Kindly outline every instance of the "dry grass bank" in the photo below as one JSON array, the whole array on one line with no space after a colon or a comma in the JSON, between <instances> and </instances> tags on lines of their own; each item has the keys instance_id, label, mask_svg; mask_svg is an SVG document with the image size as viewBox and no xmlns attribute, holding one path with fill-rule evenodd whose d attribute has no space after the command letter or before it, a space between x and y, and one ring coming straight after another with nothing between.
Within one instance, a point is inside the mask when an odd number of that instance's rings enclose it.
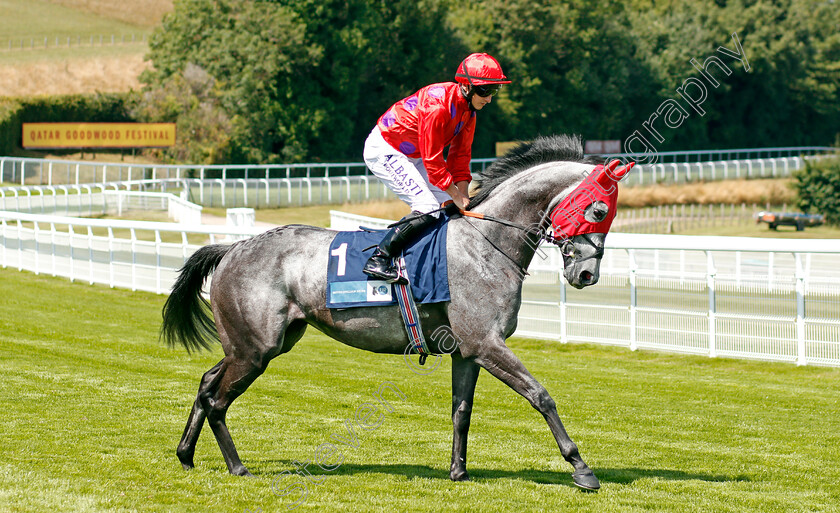
<instances>
[{"instance_id":1,"label":"dry grass bank","mask_svg":"<svg viewBox=\"0 0 840 513\"><path fill-rule=\"evenodd\" d=\"M81 10L109 18L141 26L150 27L158 25L165 14L173 10L173 0L133 0L129 2L116 2L112 0L49 0L53 3L67 7Z\"/></svg>"},{"instance_id":2,"label":"dry grass bank","mask_svg":"<svg viewBox=\"0 0 840 513\"><path fill-rule=\"evenodd\" d=\"M140 88L139 74L151 64L143 60L143 52L124 55L100 56L81 58L71 58L64 61L52 59L12 64L0 64L0 94L4 96L27 96L107 92L121 92Z\"/></svg>"},{"instance_id":3,"label":"dry grass bank","mask_svg":"<svg viewBox=\"0 0 840 513\"><path fill-rule=\"evenodd\" d=\"M619 195L619 205L632 208L678 204L754 204L773 204L796 203L796 192L791 187L792 179L729 180L673 185L666 185L635 187L621 187Z\"/></svg>"}]
</instances>

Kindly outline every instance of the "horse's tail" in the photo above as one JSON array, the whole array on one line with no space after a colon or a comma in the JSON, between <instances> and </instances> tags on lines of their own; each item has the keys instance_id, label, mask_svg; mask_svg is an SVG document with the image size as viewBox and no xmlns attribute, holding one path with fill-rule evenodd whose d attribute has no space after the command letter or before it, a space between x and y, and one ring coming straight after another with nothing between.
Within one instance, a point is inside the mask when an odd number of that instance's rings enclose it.
<instances>
[{"instance_id":1,"label":"horse's tail","mask_svg":"<svg viewBox=\"0 0 840 513\"><path fill-rule=\"evenodd\" d=\"M163 308L163 320L159 337L172 348L179 341L189 352L211 348L211 342L219 342L219 335L210 310L209 302L200 294L205 280L215 269L232 246L215 244L202 247L191 256L180 270L179 275Z\"/></svg>"}]
</instances>

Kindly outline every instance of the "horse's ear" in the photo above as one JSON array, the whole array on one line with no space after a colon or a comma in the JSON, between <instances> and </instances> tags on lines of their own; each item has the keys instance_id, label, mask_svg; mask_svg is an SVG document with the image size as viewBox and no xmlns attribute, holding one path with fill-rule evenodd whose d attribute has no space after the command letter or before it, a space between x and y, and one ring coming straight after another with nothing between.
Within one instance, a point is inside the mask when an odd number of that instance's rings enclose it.
<instances>
[{"instance_id":1,"label":"horse's ear","mask_svg":"<svg viewBox=\"0 0 840 513\"><path fill-rule=\"evenodd\" d=\"M627 164L617 169L611 173L614 178L618 180L622 179L632 168L636 163L631 161ZM612 162L617 165L620 161L616 160Z\"/></svg>"}]
</instances>

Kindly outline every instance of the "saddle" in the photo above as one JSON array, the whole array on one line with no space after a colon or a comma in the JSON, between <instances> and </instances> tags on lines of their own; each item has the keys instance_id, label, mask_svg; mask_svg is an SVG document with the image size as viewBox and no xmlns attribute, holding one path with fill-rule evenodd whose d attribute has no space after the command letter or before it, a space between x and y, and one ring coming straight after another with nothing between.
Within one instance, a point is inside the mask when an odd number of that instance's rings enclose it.
<instances>
[{"instance_id":1,"label":"saddle","mask_svg":"<svg viewBox=\"0 0 840 513\"><path fill-rule=\"evenodd\" d=\"M329 247L326 298L327 308L350 308L394 305L398 301L392 284L366 276L362 271L363 266L385 234L385 230L365 230L338 232ZM406 277L411 284L412 296L417 303L426 304L450 301L446 252L446 242L448 219L444 220L421 231L403 251Z\"/></svg>"},{"instance_id":2,"label":"saddle","mask_svg":"<svg viewBox=\"0 0 840 513\"><path fill-rule=\"evenodd\" d=\"M387 306L398 302L411 348L420 355L420 365L424 364L430 353L423 334L416 305L450 301L446 252L446 240L448 219L424 229L396 260L400 275L406 279L406 284L390 283L367 276L362 271L363 266L384 235L386 230L366 230L351 232L339 232L330 244L329 252L327 299L327 308L345 308L371 306Z\"/></svg>"}]
</instances>

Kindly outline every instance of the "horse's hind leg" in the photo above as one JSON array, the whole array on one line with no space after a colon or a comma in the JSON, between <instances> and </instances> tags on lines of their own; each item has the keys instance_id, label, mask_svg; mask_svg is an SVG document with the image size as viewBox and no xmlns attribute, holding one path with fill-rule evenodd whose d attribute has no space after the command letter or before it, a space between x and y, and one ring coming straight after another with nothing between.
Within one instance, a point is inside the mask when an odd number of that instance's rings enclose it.
<instances>
[{"instance_id":1,"label":"horse's hind leg","mask_svg":"<svg viewBox=\"0 0 840 513\"><path fill-rule=\"evenodd\" d=\"M544 416L564 458L574 467L573 479L575 484L583 489L596 490L600 488L600 483L591 470L581 457L575 443L569 437L558 415L555 403L547 391L529 372L522 363L508 347L502 342L492 342L485 345L475 361L489 372L527 399L533 407Z\"/></svg>"},{"instance_id":2,"label":"horse's hind leg","mask_svg":"<svg viewBox=\"0 0 840 513\"><path fill-rule=\"evenodd\" d=\"M231 356L226 356L216 392L199 393L199 399L206 415L208 423L213 431L228 468L231 474L242 476L251 476L250 472L241 462L225 422L226 414L230 404L250 386L256 378L263 373L269 361L256 358L238 358Z\"/></svg>"},{"instance_id":3,"label":"horse's hind leg","mask_svg":"<svg viewBox=\"0 0 840 513\"><path fill-rule=\"evenodd\" d=\"M197 441L206 418L206 414L201 404L200 398L202 391L206 391L210 389L214 389L218 383L219 373L225 359L223 359L203 375L199 388L199 391L191 411L182 437L177 449L176 453L184 469L188 470L194 467L193 459Z\"/></svg>"},{"instance_id":4,"label":"horse's hind leg","mask_svg":"<svg viewBox=\"0 0 840 513\"><path fill-rule=\"evenodd\" d=\"M219 332L227 356L222 361L217 375L213 377L207 383L203 381L198 396L198 401L214 434L230 473L241 476L252 476L247 468L242 464L226 424L226 413L232 402L246 391L249 386L264 372L268 364L275 356L288 352L303 335L308 325L303 319L287 319L273 329L265 329L260 341L252 337L253 330L248 331L244 322L236 323L225 319L224 315L216 315L217 319L224 319L219 324Z\"/></svg>"},{"instance_id":5,"label":"horse's hind leg","mask_svg":"<svg viewBox=\"0 0 840 513\"><path fill-rule=\"evenodd\" d=\"M450 477L452 481L465 481L470 479L466 467L467 439L476 384L480 368L473 360L464 359L460 354L452 354L453 365L452 370L452 401L453 441Z\"/></svg>"}]
</instances>

